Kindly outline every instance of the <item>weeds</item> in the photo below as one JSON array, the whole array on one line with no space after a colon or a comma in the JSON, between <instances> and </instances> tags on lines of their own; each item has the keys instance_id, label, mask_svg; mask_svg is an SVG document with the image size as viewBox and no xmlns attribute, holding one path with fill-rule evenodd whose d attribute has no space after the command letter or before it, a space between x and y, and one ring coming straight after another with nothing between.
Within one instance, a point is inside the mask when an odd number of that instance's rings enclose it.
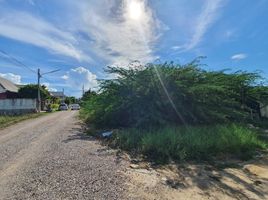
<instances>
[{"instance_id":1,"label":"weeds","mask_svg":"<svg viewBox=\"0 0 268 200\"><path fill-rule=\"evenodd\" d=\"M153 160L160 163L165 163L171 160L177 161L184 160L207 160L214 156L218 156L224 154L233 154L242 159L246 159L253 155L256 149L262 149L267 147L267 144L257 139L256 133L253 131L246 128L241 125L232 124L230 125L200 126L192 126L187 128L183 127L167 127L159 129L144 130L138 129L131 129L119 131L115 134L112 144L124 150L145 155L147 159Z\"/></svg>"}]
</instances>

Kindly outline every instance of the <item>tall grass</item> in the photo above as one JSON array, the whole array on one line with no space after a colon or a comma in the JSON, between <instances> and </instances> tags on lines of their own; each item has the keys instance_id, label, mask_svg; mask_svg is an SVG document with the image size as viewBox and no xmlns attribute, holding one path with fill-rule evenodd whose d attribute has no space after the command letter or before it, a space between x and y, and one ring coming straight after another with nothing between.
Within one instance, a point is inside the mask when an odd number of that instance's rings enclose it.
<instances>
[{"instance_id":1,"label":"tall grass","mask_svg":"<svg viewBox=\"0 0 268 200\"><path fill-rule=\"evenodd\" d=\"M268 145L258 139L255 132L241 125L232 124L230 125L200 126L194 126L186 128L184 127L167 127L155 130L153 129L147 131L139 129L131 129L119 131L116 133L113 139L112 145L131 152L144 154L147 159L151 159L157 162L165 163L171 160L177 161L184 160L206 160L214 156L229 154L235 155L241 158L248 158L254 153L256 149L262 149L267 147Z\"/></svg>"},{"instance_id":2,"label":"tall grass","mask_svg":"<svg viewBox=\"0 0 268 200\"><path fill-rule=\"evenodd\" d=\"M22 121L28 119L35 118L45 114L46 113L34 113L30 114L21 115L13 116L0 116L0 128L3 128L11 125Z\"/></svg>"}]
</instances>

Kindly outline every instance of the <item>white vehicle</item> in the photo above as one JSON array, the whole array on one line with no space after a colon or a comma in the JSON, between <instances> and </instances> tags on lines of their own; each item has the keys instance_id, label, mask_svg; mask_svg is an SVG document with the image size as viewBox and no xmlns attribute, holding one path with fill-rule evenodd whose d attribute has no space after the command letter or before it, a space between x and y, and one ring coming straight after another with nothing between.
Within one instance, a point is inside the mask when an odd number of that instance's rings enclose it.
<instances>
[{"instance_id":1,"label":"white vehicle","mask_svg":"<svg viewBox=\"0 0 268 200\"><path fill-rule=\"evenodd\" d=\"M79 104L71 104L70 106L71 110L80 110L80 108Z\"/></svg>"},{"instance_id":2,"label":"white vehicle","mask_svg":"<svg viewBox=\"0 0 268 200\"><path fill-rule=\"evenodd\" d=\"M60 111L67 110L68 110L68 108L67 104L63 103L61 105L60 103L59 109Z\"/></svg>"}]
</instances>

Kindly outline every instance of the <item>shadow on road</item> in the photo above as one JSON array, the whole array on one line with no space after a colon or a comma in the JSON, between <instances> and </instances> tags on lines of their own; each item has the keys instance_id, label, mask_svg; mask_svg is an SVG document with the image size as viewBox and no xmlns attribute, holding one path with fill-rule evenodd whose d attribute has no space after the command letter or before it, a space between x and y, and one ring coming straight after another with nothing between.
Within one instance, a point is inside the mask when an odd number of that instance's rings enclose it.
<instances>
[{"instance_id":1,"label":"shadow on road","mask_svg":"<svg viewBox=\"0 0 268 200\"><path fill-rule=\"evenodd\" d=\"M69 137L61 142L67 143L70 142L74 140L82 140L95 141L97 140L93 137L89 135L87 135L86 130L83 124L83 123L78 122L74 124L79 127L72 128L68 131L72 133L72 135L68 136Z\"/></svg>"},{"instance_id":2,"label":"shadow on road","mask_svg":"<svg viewBox=\"0 0 268 200\"><path fill-rule=\"evenodd\" d=\"M206 194L206 192L209 196L209 192L213 188L224 193L228 196L239 199L249 199L249 195L245 193L245 190L257 196L261 199L264 199L268 195L267 190L260 186L267 184L268 180L263 178L258 181L257 177L253 175L244 173L242 176L237 171L233 171L214 169L205 169L202 167L197 167L194 169L180 170L180 174L184 179L186 178L191 179L191 182L195 184L199 188ZM241 167L239 170L244 171ZM184 187L188 187L187 183ZM211 172L213 171L217 174Z\"/></svg>"},{"instance_id":3,"label":"shadow on road","mask_svg":"<svg viewBox=\"0 0 268 200\"><path fill-rule=\"evenodd\" d=\"M262 158L262 160L253 160L245 162L239 161L233 161L225 166L214 165L207 163L175 163L163 166L153 166L143 161L131 165L128 171L129 177L132 180L129 191L134 194L140 193L143 198L143 194L152 194L152 199L158 199L159 195L163 199L170 199L171 195L175 199L183 199L184 196L185 199L227 199L225 200L238 199L244 200L249 199L268 199L268 180L266 170L268 159ZM189 198L188 194L192 194L190 198Z\"/></svg>"}]
</instances>

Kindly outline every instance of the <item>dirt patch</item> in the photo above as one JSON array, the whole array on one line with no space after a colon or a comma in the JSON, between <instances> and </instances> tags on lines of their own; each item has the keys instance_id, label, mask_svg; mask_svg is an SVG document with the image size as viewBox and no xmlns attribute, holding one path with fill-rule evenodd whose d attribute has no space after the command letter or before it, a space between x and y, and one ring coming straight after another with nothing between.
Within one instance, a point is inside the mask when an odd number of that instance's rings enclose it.
<instances>
[{"instance_id":1,"label":"dirt patch","mask_svg":"<svg viewBox=\"0 0 268 200\"><path fill-rule=\"evenodd\" d=\"M150 199L154 200L158 199L165 200L174 199L178 200L197 199L249 199L268 199L268 155L259 159L253 160L249 162L244 162L232 161L232 163L225 163L217 166L206 164L172 164L165 166L153 168L149 163L140 162L140 163L131 164L125 174L129 180L127 184L128 190L128 197L131 199Z\"/></svg>"}]
</instances>

